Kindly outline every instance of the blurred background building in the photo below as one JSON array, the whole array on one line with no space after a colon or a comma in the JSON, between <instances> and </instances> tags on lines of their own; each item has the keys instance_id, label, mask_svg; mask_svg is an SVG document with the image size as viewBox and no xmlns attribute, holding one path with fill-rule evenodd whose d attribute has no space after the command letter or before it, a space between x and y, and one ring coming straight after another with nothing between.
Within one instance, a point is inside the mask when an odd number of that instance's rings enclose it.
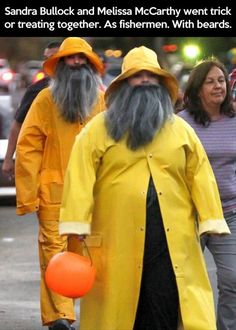
<instances>
[{"instance_id":1,"label":"blurred background building","mask_svg":"<svg viewBox=\"0 0 236 330\"><path fill-rule=\"evenodd\" d=\"M225 64L230 72L236 65L236 37L84 37L99 54L104 61L106 68L104 79L106 86L120 71L120 64L123 56L132 48L137 46L144 45L153 49L158 53L160 64L174 73L181 80L179 84L184 85L188 72L196 62L203 58L214 56L218 58ZM18 77L15 76L15 80L20 76L22 85L28 85L42 76L35 76L40 70L42 62L42 51L47 43L52 40L61 41L65 38L59 37L0 37L0 61L8 62L6 66L12 70L12 73L5 74L3 84L8 85L13 78L14 73L18 73ZM0 89L1 87L2 77L1 73L2 69L0 62Z\"/></svg>"}]
</instances>

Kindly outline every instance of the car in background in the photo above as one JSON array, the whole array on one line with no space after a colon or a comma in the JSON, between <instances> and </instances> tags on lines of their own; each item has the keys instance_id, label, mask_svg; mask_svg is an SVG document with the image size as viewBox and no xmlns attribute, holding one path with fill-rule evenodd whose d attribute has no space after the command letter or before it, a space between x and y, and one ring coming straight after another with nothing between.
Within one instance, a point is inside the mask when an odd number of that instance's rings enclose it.
<instances>
[{"instance_id":1,"label":"car in background","mask_svg":"<svg viewBox=\"0 0 236 330\"><path fill-rule=\"evenodd\" d=\"M18 72L16 72L12 81L9 87L9 93L11 96L12 100L12 104L14 111L16 111L25 93L27 87L33 83L34 83L44 78L46 74L45 73L42 68L42 62L33 60L32 61L28 61L20 65L18 69Z\"/></svg>"},{"instance_id":2,"label":"car in background","mask_svg":"<svg viewBox=\"0 0 236 330\"><path fill-rule=\"evenodd\" d=\"M4 199L11 197L15 200L16 192L15 186L15 182L14 178L10 177L5 177L2 172L2 164L4 160L7 148L8 142L8 137L10 129L11 124L14 116L14 113L11 102L11 95L0 95L0 205L2 205Z\"/></svg>"},{"instance_id":3,"label":"car in background","mask_svg":"<svg viewBox=\"0 0 236 330\"><path fill-rule=\"evenodd\" d=\"M9 63L7 59L3 58L0 58L0 91L3 92L9 92L10 85L12 81L14 78L15 73L11 68Z\"/></svg>"},{"instance_id":4,"label":"car in background","mask_svg":"<svg viewBox=\"0 0 236 330\"><path fill-rule=\"evenodd\" d=\"M30 60L21 64L21 65L18 70L18 74L24 87L27 87L38 80L37 76L39 73L41 77L42 73L42 63L44 62L37 60Z\"/></svg>"},{"instance_id":5,"label":"car in background","mask_svg":"<svg viewBox=\"0 0 236 330\"><path fill-rule=\"evenodd\" d=\"M9 94L11 95L13 108L16 111L28 86L44 78L45 74L43 70L42 69L42 61L32 60L28 60L30 61L25 62L20 65L19 64L18 70L14 76L14 77L9 87Z\"/></svg>"}]
</instances>

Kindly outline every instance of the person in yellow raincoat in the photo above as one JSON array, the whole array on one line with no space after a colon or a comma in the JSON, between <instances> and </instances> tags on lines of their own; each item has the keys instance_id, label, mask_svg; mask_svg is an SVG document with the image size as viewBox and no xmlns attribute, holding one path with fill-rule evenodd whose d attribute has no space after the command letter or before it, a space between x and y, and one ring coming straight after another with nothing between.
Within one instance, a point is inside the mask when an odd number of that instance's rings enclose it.
<instances>
[{"instance_id":1,"label":"person in yellow raincoat","mask_svg":"<svg viewBox=\"0 0 236 330\"><path fill-rule=\"evenodd\" d=\"M148 48L142 46L132 49L124 58L121 74L111 82L104 94L108 110L92 119L76 138L71 154L66 174L60 215L59 230L61 235L78 235L79 240L84 236L97 272L94 287L81 301L80 330L176 330L179 326L186 330L216 330L213 296L199 240L200 234L229 234L230 232L223 216L218 190L214 175L203 147L193 130L185 121L173 114L173 106L178 94L178 85L176 79L159 65L156 53Z\"/></svg>"},{"instance_id":2,"label":"person in yellow raincoat","mask_svg":"<svg viewBox=\"0 0 236 330\"><path fill-rule=\"evenodd\" d=\"M56 294L50 291L45 284L44 276L47 265L52 256L59 252L68 250L68 238L59 236L58 229L59 214L64 176L70 153L75 137L89 120L95 115L105 109L104 94L100 89L100 75L103 70L103 65L96 53L94 53L91 47L83 38L69 37L63 41L57 53L44 62L44 71L53 78L50 86L42 90L34 100L21 129L17 145L15 170L17 199L17 214L22 215L32 212L37 212L39 223L39 235L38 239L41 274L41 315L43 325L48 325L51 330L75 329L70 325L75 319L73 300ZM75 239L74 249L79 245Z\"/></svg>"}]
</instances>

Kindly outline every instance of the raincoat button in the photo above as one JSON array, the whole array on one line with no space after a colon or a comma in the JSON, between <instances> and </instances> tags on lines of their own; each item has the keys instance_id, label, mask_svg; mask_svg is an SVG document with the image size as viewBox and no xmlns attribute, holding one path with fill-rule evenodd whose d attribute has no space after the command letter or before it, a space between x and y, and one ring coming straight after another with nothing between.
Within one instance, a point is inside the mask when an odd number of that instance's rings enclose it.
<instances>
[{"instance_id":1,"label":"raincoat button","mask_svg":"<svg viewBox=\"0 0 236 330\"><path fill-rule=\"evenodd\" d=\"M159 195L162 195L162 192L159 192Z\"/></svg>"},{"instance_id":2,"label":"raincoat button","mask_svg":"<svg viewBox=\"0 0 236 330\"><path fill-rule=\"evenodd\" d=\"M144 231L144 227L140 227L140 230L143 231Z\"/></svg>"},{"instance_id":3,"label":"raincoat button","mask_svg":"<svg viewBox=\"0 0 236 330\"><path fill-rule=\"evenodd\" d=\"M149 154L149 158L152 158L152 154Z\"/></svg>"}]
</instances>

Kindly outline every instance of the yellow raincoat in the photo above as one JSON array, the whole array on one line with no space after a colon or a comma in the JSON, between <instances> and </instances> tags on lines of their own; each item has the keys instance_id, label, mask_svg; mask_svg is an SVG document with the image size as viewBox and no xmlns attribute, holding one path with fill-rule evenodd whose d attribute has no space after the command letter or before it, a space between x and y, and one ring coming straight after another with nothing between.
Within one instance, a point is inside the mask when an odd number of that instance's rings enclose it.
<instances>
[{"instance_id":1,"label":"yellow raincoat","mask_svg":"<svg viewBox=\"0 0 236 330\"><path fill-rule=\"evenodd\" d=\"M146 201L149 179L152 175L157 192L173 268L176 276L180 302L180 311L184 330L216 330L213 297L199 241L199 233L230 233L223 216L216 181L205 152L199 140L191 127L179 117L175 116L167 122L151 143L134 151L127 148L125 138L117 143L108 136L104 123L104 114L100 114L91 120L77 137L71 155L65 180L59 227L60 234L89 234L86 240L97 272L95 286L82 300L80 330L133 330L139 296L143 264L146 216ZM196 209L199 215L196 223Z\"/></svg>"}]
</instances>

